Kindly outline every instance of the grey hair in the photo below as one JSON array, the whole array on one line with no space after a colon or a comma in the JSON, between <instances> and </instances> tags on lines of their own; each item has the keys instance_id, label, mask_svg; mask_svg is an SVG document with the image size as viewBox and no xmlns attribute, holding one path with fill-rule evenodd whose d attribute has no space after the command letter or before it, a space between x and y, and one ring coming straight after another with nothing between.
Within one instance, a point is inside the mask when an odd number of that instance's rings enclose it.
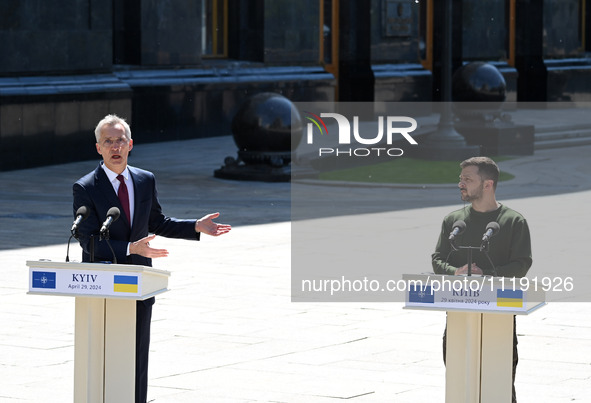
<instances>
[{"instance_id":1,"label":"grey hair","mask_svg":"<svg viewBox=\"0 0 591 403\"><path fill-rule=\"evenodd\" d=\"M115 126L116 124L120 124L124 127L125 135L128 140L131 140L131 130L128 124L125 119L121 118L114 114L109 114L102 119L97 125L95 129L95 135L97 144L100 140L100 137L103 126Z\"/></svg>"}]
</instances>

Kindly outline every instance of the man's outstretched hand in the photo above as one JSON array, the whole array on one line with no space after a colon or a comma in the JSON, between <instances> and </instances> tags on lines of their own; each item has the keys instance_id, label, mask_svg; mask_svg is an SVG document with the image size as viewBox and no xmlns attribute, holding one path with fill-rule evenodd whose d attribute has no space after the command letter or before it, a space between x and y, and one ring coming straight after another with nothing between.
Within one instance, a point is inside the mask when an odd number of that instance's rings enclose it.
<instances>
[{"instance_id":1,"label":"man's outstretched hand","mask_svg":"<svg viewBox=\"0 0 591 403\"><path fill-rule=\"evenodd\" d=\"M135 254L150 258L167 257L169 252L165 249L157 249L150 247L149 242L157 236L154 234L143 238L135 242L129 244L129 254Z\"/></svg>"},{"instance_id":2,"label":"man's outstretched hand","mask_svg":"<svg viewBox=\"0 0 591 403\"><path fill-rule=\"evenodd\" d=\"M149 242L157 236L153 234L136 241L129 244L129 253L143 256L149 258L167 257L169 252L165 249L157 249L150 246ZM219 224L212 221L219 216L219 213L213 213L207 215L196 221L195 227L195 231L198 232L213 236L218 236L226 233L231 230L231 226L226 224Z\"/></svg>"},{"instance_id":3,"label":"man's outstretched hand","mask_svg":"<svg viewBox=\"0 0 591 403\"><path fill-rule=\"evenodd\" d=\"M195 231L198 232L213 236L218 236L226 233L231 230L231 226L226 224L219 224L212 221L219 216L219 212L215 212L207 215L196 221L195 227Z\"/></svg>"}]
</instances>

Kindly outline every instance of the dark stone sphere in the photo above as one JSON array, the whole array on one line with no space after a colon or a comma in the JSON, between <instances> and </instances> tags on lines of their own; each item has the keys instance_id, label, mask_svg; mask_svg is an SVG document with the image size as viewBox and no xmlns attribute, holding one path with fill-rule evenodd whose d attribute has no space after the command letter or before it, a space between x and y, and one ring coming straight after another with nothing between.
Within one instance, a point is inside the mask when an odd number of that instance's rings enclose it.
<instances>
[{"instance_id":1,"label":"dark stone sphere","mask_svg":"<svg viewBox=\"0 0 591 403\"><path fill-rule=\"evenodd\" d=\"M506 97L506 83L504 77L497 68L490 64L482 62L473 62L465 65L460 68L453 74L452 81L452 99L456 102L494 102L492 103L504 102Z\"/></svg>"},{"instance_id":2,"label":"dark stone sphere","mask_svg":"<svg viewBox=\"0 0 591 403\"><path fill-rule=\"evenodd\" d=\"M302 136L302 123L300 115L293 103L282 95L275 93L259 93L247 99L235 115L231 126L234 140L240 151L251 152L281 152L288 153L299 144Z\"/></svg>"}]
</instances>

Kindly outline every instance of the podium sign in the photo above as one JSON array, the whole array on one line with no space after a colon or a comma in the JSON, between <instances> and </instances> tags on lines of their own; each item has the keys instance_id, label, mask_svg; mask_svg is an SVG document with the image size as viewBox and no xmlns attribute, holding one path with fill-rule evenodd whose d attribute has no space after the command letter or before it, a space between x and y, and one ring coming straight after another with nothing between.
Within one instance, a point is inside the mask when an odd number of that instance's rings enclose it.
<instances>
[{"instance_id":1,"label":"podium sign","mask_svg":"<svg viewBox=\"0 0 591 403\"><path fill-rule=\"evenodd\" d=\"M406 296L405 309L447 311L446 403L496 403L511 402L512 385L513 333L514 315L526 315L545 305L545 294L543 288L528 282L517 283L507 278L472 276L431 275L402 275L406 282ZM528 286L521 288L514 288L515 284Z\"/></svg>"},{"instance_id":2,"label":"podium sign","mask_svg":"<svg viewBox=\"0 0 591 403\"><path fill-rule=\"evenodd\" d=\"M545 293L542 286L538 286L533 283L522 289L519 284L504 278L495 277L436 275L402 275L407 285L405 304L405 309L412 309L454 311L464 311L526 315L545 305Z\"/></svg>"},{"instance_id":3,"label":"podium sign","mask_svg":"<svg viewBox=\"0 0 591 403\"><path fill-rule=\"evenodd\" d=\"M143 266L113 264L64 262L40 261L27 261L29 269L29 294L67 296L74 296L76 305L75 318L74 403L128 403L135 401L135 368L136 300L144 300L166 291L170 272Z\"/></svg>"},{"instance_id":4,"label":"podium sign","mask_svg":"<svg viewBox=\"0 0 591 403\"><path fill-rule=\"evenodd\" d=\"M170 272L143 266L112 264L35 261L28 261L29 271L29 294L50 294L64 296L79 296L109 298L146 299L163 292L167 291L167 283Z\"/></svg>"}]
</instances>

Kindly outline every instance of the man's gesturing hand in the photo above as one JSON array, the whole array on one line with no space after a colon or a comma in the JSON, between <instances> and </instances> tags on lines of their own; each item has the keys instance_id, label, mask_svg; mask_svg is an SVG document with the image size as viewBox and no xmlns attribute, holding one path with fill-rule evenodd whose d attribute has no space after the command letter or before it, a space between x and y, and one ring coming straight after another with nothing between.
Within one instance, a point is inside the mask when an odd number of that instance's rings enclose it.
<instances>
[{"instance_id":1,"label":"man's gesturing hand","mask_svg":"<svg viewBox=\"0 0 591 403\"><path fill-rule=\"evenodd\" d=\"M135 254L150 258L167 257L169 252L165 249L156 249L150 247L149 242L157 236L154 234L143 238L135 242L130 243L129 248L129 254Z\"/></svg>"},{"instance_id":2,"label":"man's gesturing hand","mask_svg":"<svg viewBox=\"0 0 591 403\"><path fill-rule=\"evenodd\" d=\"M198 232L213 236L218 236L226 233L231 230L231 226L224 224L220 224L213 222L213 219L218 218L220 214L216 212L216 213L209 214L196 221L195 226L195 231Z\"/></svg>"}]
</instances>

